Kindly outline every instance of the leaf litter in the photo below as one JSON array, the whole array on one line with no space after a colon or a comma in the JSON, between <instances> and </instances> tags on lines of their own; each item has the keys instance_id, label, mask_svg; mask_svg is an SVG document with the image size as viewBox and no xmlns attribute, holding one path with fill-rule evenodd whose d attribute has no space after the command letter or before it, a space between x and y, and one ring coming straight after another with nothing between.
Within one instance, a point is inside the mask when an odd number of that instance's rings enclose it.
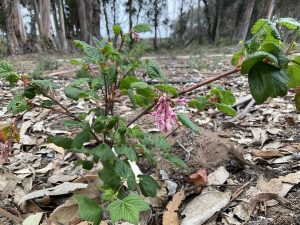
<instances>
[{"instance_id":1,"label":"leaf litter","mask_svg":"<svg viewBox=\"0 0 300 225\"><path fill-rule=\"evenodd\" d=\"M253 105L246 113L244 109L250 101L246 78L238 75L215 82L232 90L240 103L236 105L237 117L232 119L214 110L210 110L193 119L200 125L201 133L197 134L180 128L170 139L173 153L186 160L192 172L176 168L159 157L157 168L151 171L159 178L158 170L163 170L157 197L147 198L152 210L148 224L158 224L167 221L166 217L173 218L177 224L201 224L222 224L241 224L247 222L256 225L269 221L276 225L281 225L280 220L286 216L275 212L284 210L291 219L289 225L297 224L297 211L300 206L299 196L300 138L298 125L300 118L296 113L295 107L291 104L292 98L291 93L283 98L275 98L262 105ZM67 224L71 222L75 224L88 225L88 221L79 221L77 203L69 198L78 191L85 194L94 193L92 198L100 197L99 191L94 184L91 193L90 182L97 180L97 175L74 166L80 155L68 153L61 148L47 143L47 137L63 134L71 137L76 130L66 131L58 119L68 119L63 116L48 110L36 111L25 113L20 128L20 143L13 145L9 157L0 168L0 222L6 225L18 224L19 218L31 220L47 225ZM230 69L229 57L223 59L213 71L199 68L195 69L188 65L184 57L166 58L158 58L167 75L174 81L185 81L187 87L193 79L202 80L219 72ZM9 93L8 87L3 87L0 106L1 121L12 122L13 118L7 112L5 103L12 97ZM78 113L83 111L89 104L83 101L76 105L63 97L61 101ZM135 113L129 106L129 102L124 99L116 109L122 111L125 118L131 116ZM146 130L156 132L157 129L147 115L141 122ZM274 197L287 199L291 205L289 210L280 204L274 204ZM263 196L270 196L265 198L267 210L262 215L258 209L263 203L255 201ZM208 91L209 87L201 87L187 96L191 98ZM248 180L255 178L235 199L233 195ZM61 77L55 76L54 80L63 86L71 77ZM199 184L203 190L196 192L193 185L187 183L193 173L194 184ZM271 172L271 179L250 164ZM230 143L238 145L241 150L237 156ZM192 110L182 106L179 111L189 114ZM208 54L206 61L214 61L213 57ZM185 193L185 198L179 197L180 190ZM144 165L143 172L152 170ZM205 168L206 176L203 171L199 173L199 168ZM257 213L248 214L253 208ZM203 60L197 56L192 60ZM66 219L62 221L53 218Z\"/></svg>"}]
</instances>

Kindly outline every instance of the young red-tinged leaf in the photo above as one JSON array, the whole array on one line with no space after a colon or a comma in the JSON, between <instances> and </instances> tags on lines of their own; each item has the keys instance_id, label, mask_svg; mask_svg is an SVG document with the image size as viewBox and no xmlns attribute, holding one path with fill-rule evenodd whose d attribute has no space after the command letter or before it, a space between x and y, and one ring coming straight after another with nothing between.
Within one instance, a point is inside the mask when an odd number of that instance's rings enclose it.
<instances>
[{"instance_id":1,"label":"young red-tinged leaf","mask_svg":"<svg viewBox=\"0 0 300 225\"><path fill-rule=\"evenodd\" d=\"M19 141L20 138L19 133L16 126L12 124L2 124L4 125L0 125L0 142L2 142L4 144L9 140Z\"/></svg>"},{"instance_id":2,"label":"young red-tinged leaf","mask_svg":"<svg viewBox=\"0 0 300 225\"><path fill-rule=\"evenodd\" d=\"M188 182L197 186L203 185L207 183L207 172L205 168L200 168L198 172L195 173L190 175L188 179Z\"/></svg>"}]
</instances>

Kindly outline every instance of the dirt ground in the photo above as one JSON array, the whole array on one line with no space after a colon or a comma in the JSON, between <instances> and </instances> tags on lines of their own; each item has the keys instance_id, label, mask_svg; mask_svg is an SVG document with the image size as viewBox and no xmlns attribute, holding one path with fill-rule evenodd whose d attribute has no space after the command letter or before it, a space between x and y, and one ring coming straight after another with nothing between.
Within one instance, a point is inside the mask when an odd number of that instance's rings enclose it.
<instances>
[{"instance_id":1,"label":"dirt ground","mask_svg":"<svg viewBox=\"0 0 300 225\"><path fill-rule=\"evenodd\" d=\"M224 115L213 109L204 112L193 118L194 122L199 125L201 132L197 134L188 129L180 128L167 139L172 147L172 153L184 160L191 170L180 169L162 158L159 153L155 153L157 164L155 168L145 162L140 164L141 170L161 179L159 171L163 170L169 177L171 181L177 184L177 192L183 187L186 191L186 197L179 208L178 213L180 219L184 218L183 212L186 206L197 196L202 195L188 184L189 175L195 173L201 168L205 168L208 175L222 167L229 173L223 185L202 187L202 192L211 191L216 191L229 194L233 197L239 188L243 187L241 193L226 206L221 213L217 214L214 220L206 222L205 224L232 224L237 225L246 223L250 225L300 225L300 144L299 125L300 117L293 103L293 92L286 97L269 100L263 105L253 105L247 113L243 113L250 100L236 106L237 116L233 118ZM65 204L71 196L71 191L54 197L42 196L28 200L25 204L18 205L23 196L34 191L56 186L66 182L82 182L86 179L89 185L95 182L95 170L88 172L74 166L76 160L82 158L80 154L71 154L45 143L47 136L61 134L72 135L72 130L67 131L59 121L65 116L45 110L35 110L24 115L22 125L20 125L22 145L16 142L7 162L0 166L0 224L10 225L34 212L45 212L45 218L51 216L51 212L56 208ZM159 63L167 76L175 85L179 89L210 78L223 72L231 69L229 55L210 52L194 56L150 56ZM62 94L63 86L73 79L76 67L69 65L65 57L51 56L59 62L59 67L54 71L46 71L44 77L52 77L61 87L58 91L58 95L61 101L73 111L79 112L85 110L89 106L87 102L75 103L65 98ZM161 180L161 189L159 193L159 197L154 200L149 200L152 207L152 215L147 217L148 224L161 224L163 212L171 198L165 183ZM214 83L223 86L232 90L239 101L249 94L247 82L247 77L237 74L227 77ZM6 123L13 119L6 109L7 104L13 95L4 83L0 83L1 88L0 97L0 123ZM9 58L17 67L17 71L32 71L41 57L36 55ZM284 204L268 204L270 199L262 202L255 202L254 197L261 193L272 193L281 195L288 203ZM125 98L117 104L117 108L125 118L131 118L139 112L130 109L130 102ZM147 132L157 132L152 116L146 115L137 122ZM209 90L210 86L197 89L186 97L191 98L201 95ZM179 106L175 110L192 116L192 110L185 106ZM245 218L245 207L247 212L253 203L257 203L249 218ZM288 184L289 189L283 190L283 186ZM251 179L247 187L242 186ZM57 210L58 214L63 218L63 214ZM68 224L77 224L75 220ZM62 70L68 73L59 74ZM10 213L8 217L3 211Z\"/></svg>"}]
</instances>

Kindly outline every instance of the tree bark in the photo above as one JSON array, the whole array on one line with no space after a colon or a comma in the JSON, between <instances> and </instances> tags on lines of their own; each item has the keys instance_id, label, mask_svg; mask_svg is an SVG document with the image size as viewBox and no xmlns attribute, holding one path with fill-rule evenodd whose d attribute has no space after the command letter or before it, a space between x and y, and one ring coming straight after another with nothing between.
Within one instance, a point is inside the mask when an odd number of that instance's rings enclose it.
<instances>
[{"instance_id":1,"label":"tree bark","mask_svg":"<svg viewBox=\"0 0 300 225\"><path fill-rule=\"evenodd\" d=\"M93 10L92 27L92 31L93 37L94 35L97 39L101 39L100 24L100 16L101 12L100 7L100 0L95 0L93 4Z\"/></svg>"},{"instance_id":2,"label":"tree bark","mask_svg":"<svg viewBox=\"0 0 300 225\"><path fill-rule=\"evenodd\" d=\"M50 0L39 0L39 4L40 26L40 34L42 43L44 46L45 47L49 47L55 49L53 50L57 50L57 46L52 35L51 30L51 23L50 16L51 18L50 4Z\"/></svg>"},{"instance_id":3,"label":"tree bark","mask_svg":"<svg viewBox=\"0 0 300 225\"><path fill-rule=\"evenodd\" d=\"M267 19L271 20L274 8L275 4L275 0L270 0L269 7L268 8Z\"/></svg>"},{"instance_id":4,"label":"tree bark","mask_svg":"<svg viewBox=\"0 0 300 225\"><path fill-rule=\"evenodd\" d=\"M79 35L81 40L87 42L89 42L89 38L87 26L88 26L87 23L86 9L86 5L84 0L76 0L77 8L79 17L80 35Z\"/></svg>"},{"instance_id":5,"label":"tree bark","mask_svg":"<svg viewBox=\"0 0 300 225\"><path fill-rule=\"evenodd\" d=\"M106 8L106 1L102 1L103 7L104 17L105 19L106 29L108 37L108 41L110 42L111 40L109 26L108 16Z\"/></svg>"},{"instance_id":6,"label":"tree bark","mask_svg":"<svg viewBox=\"0 0 300 225\"><path fill-rule=\"evenodd\" d=\"M63 51L67 51L68 49L68 42L66 38L66 34L65 25L64 15L63 0L57 0L56 2L58 6L59 16L59 35L61 46Z\"/></svg>"},{"instance_id":7,"label":"tree bark","mask_svg":"<svg viewBox=\"0 0 300 225\"><path fill-rule=\"evenodd\" d=\"M221 18L223 5L223 0L216 0L216 7L215 5L216 11L214 21L211 37L211 42L216 42L218 40L219 36L219 31Z\"/></svg>"},{"instance_id":8,"label":"tree bark","mask_svg":"<svg viewBox=\"0 0 300 225\"><path fill-rule=\"evenodd\" d=\"M249 27L252 14L255 2L255 0L249 0L247 1L246 10L243 17L242 21L238 30L238 33L236 38L234 39L237 41L245 41L247 36L248 30Z\"/></svg>"},{"instance_id":9,"label":"tree bark","mask_svg":"<svg viewBox=\"0 0 300 225\"><path fill-rule=\"evenodd\" d=\"M157 48L158 50L157 40L157 36L158 20L158 0L154 0L154 38L153 42L155 51Z\"/></svg>"},{"instance_id":10,"label":"tree bark","mask_svg":"<svg viewBox=\"0 0 300 225\"><path fill-rule=\"evenodd\" d=\"M204 6L205 15L207 22L207 30L209 42L211 42L212 38L211 29L211 19L209 10L209 6L207 0L203 0L204 5L205 7Z\"/></svg>"}]
</instances>

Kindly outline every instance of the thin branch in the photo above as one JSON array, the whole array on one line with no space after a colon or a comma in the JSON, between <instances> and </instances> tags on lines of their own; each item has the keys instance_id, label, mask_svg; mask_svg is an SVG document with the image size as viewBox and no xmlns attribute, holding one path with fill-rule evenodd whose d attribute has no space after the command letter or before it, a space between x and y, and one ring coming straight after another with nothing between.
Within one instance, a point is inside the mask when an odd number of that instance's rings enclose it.
<instances>
[{"instance_id":1,"label":"thin branch","mask_svg":"<svg viewBox=\"0 0 300 225\"><path fill-rule=\"evenodd\" d=\"M179 93L180 96L192 91L202 86L206 85L215 81L233 74L239 72L240 70L240 68L236 68L232 70L215 77L199 83L185 89L184 89L181 91ZM141 117L146 114L153 108L155 107L156 103L157 102L154 102L143 111L139 114L132 120L126 125L129 126L136 121Z\"/></svg>"}]
</instances>

